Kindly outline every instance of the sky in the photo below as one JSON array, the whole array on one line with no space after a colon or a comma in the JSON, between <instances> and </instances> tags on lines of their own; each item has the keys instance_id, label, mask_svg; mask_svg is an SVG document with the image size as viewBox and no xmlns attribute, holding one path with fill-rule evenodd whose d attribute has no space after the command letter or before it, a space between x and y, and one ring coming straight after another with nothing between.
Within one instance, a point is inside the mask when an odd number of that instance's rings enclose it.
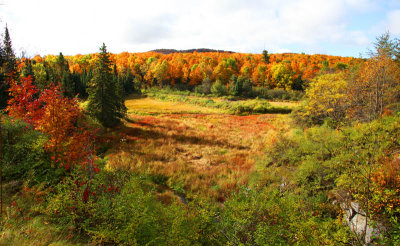
<instances>
[{"instance_id":1,"label":"sky","mask_svg":"<svg viewBox=\"0 0 400 246\"><path fill-rule=\"evenodd\" d=\"M0 30L8 26L16 54L20 56L23 52L27 56L57 54L61 52L65 55L85 54L98 52L100 46L104 42L111 53L130 52L145 52L150 50L163 48L176 49L207 48L226 50L247 53L260 53L265 49L272 53L292 52L297 53L334 55L360 57L365 55L377 37L389 30L393 38L400 38L400 0L199 0L195 1L189 0L70 0L0 0Z\"/></svg>"}]
</instances>

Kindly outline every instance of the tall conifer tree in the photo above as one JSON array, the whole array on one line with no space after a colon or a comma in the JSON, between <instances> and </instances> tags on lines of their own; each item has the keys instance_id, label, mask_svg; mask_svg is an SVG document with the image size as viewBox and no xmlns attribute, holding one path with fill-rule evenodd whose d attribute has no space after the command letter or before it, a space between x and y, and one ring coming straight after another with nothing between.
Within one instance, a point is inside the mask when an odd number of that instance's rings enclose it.
<instances>
[{"instance_id":1,"label":"tall conifer tree","mask_svg":"<svg viewBox=\"0 0 400 246\"><path fill-rule=\"evenodd\" d=\"M109 54L104 43L103 43L98 56L97 61L92 80L92 86L88 90L89 98L88 109L92 116L96 118L104 127L112 127L118 124L125 115L126 109L122 99L120 97L116 92L116 85L113 80L112 65Z\"/></svg>"},{"instance_id":2,"label":"tall conifer tree","mask_svg":"<svg viewBox=\"0 0 400 246\"><path fill-rule=\"evenodd\" d=\"M5 108L7 104L9 97L8 93L9 85L10 80L18 78L17 65L17 60L13 50L12 45L11 39L9 33L8 28L6 25L4 36L3 44L0 48L0 67L1 71L0 78L0 109Z\"/></svg>"},{"instance_id":3,"label":"tall conifer tree","mask_svg":"<svg viewBox=\"0 0 400 246\"><path fill-rule=\"evenodd\" d=\"M24 77L29 77L29 75L32 79L32 82L35 83L35 75L33 71L32 60L28 59L26 59L25 62L25 66L22 71L23 78Z\"/></svg>"},{"instance_id":4,"label":"tall conifer tree","mask_svg":"<svg viewBox=\"0 0 400 246\"><path fill-rule=\"evenodd\" d=\"M263 55L263 59L266 64L269 64L270 62L270 55L269 55L267 50L263 50L262 55Z\"/></svg>"},{"instance_id":5,"label":"tall conifer tree","mask_svg":"<svg viewBox=\"0 0 400 246\"><path fill-rule=\"evenodd\" d=\"M15 55L14 51L12 47L12 42L9 33L7 25L5 29L4 40L4 46L3 55L5 64L5 71L6 77L14 79L18 77L17 70L17 59Z\"/></svg>"}]
</instances>

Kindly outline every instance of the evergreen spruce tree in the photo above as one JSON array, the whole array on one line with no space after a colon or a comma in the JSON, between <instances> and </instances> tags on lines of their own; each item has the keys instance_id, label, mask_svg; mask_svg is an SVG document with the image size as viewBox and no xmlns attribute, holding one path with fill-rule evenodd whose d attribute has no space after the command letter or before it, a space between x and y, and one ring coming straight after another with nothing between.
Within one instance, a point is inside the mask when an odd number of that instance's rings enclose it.
<instances>
[{"instance_id":1,"label":"evergreen spruce tree","mask_svg":"<svg viewBox=\"0 0 400 246\"><path fill-rule=\"evenodd\" d=\"M113 71L113 81L116 87L116 91L117 97L121 98L123 101L126 94L124 89L123 80L122 76L119 75L117 69L116 64L114 64Z\"/></svg>"},{"instance_id":2,"label":"evergreen spruce tree","mask_svg":"<svg viewBox=\"0 0 400 246\"><path fill-rule=\"evenodd\" d=\"M17 65L17 60L12 47L12 44L8 29L6 25L4 36L3 44L0 50L1 54L0 55L1 58L0 65L1 72L0 77L0 109L6 108L9 97L8 91L10 80L16 79L18 78Z\"/></svg>"},{"instance_id":3,"label":"evergreen spruce tree","mask_svg":"<svg viewBox=\"0 0 400 246\"><path fill-rule=\"evenodd\" d=\"M113 67L113 79L114 83L117 83L118 77L118 73L116 64L114 64Z\"/></svg>"},{"instance_id":4,"label":"evergreen spruce tree","mask_svg":"<svg viewBox=\"0 0 400 246\"><path fill-rule=\"evenodd\" d=\"M9 33L7 25L5 29L4 40L4 45L3 56L5 64L4 63L5 67L4 73L5 72L7 78L10 78L15 79L18 77L17 68L17 59L13 50L12 45L11 39Z\"/></svg>"},{"instance_id":5,"label":"evergreen spruce tree","mask_svg":"<svg viewBox=\"0 0 400 246\"><path fill-rule=\"evenodd\" d=\"M79 79L79 86L81 91L79 93L81 98L88 98L88 88L91 82L93 75L92 77L92 73L90 69L86 70L83 70L82 74L80 74Z\"/></svg>"},{"instance_id":6,"label":"evergreen spruce tree","mask_svg":"<svg viewBox=\"0 0 400 246\"><path fill-rule=\"evenodd\" d=\"M82 76L84 75L84 71L82 74L80 74L75 71L71 74L71 80L74 87L75 95L75 96L77 95L81 98L85 98L87 97L86 92L86 84L82 84Z\"/></svg>"},{"instance_id":7,"label":"evergreen spruce tree","mask_svg":"<svg viewBox=\"0 0 400 246\"><path fill-rule=\"evenodd\" d=\"M54 74L53 82L56 84L61 84L64 96L70 97L74 97L77 93L75 89L75 85L73 79L72 81L72 76L69 69L69 64L68 62L63 55L61 51L58 57L57 57L55 69Z\"/></svg>"},{"instance_id":8,"label":"evergreen spruce tree","mask_svg":"<svg viewBox=\"0 0 400 246\"><path fill-rule=\"evenodd\" d=\"M32 78L32 82L35 83L35 73L34 75L32 64L32 60L28 59L26 59L25 63L25 67L24 67L22 72L23 76L24 77L28 77L30 76Z\"/></svg>"},{"instance_id":9,"label":"evergreen spruce tree","mask_svg":"<svg viewBox=\"0 0 400 246\"><path fill-rule=\"evenodd\" d=\"M120 119L124 117L126 113L126 109L122 99L116 92L116 86L113 80L112 67L109 53L107 51L105 44L103 43L98 56L97 61L92 80L92 86L88 90L89 98L88 109L89 113L101 123L105 127L112 127L116 125L120 122Z\"/></svg>"},{"instance_id":10,"label":"evergreen spruce tree","mask_svg":"<svg viewBox=\"0 0 400 246\"><path fill-rule=\"evenodd\" d=\"M64 72L69 72L69 64L68 62L63 55L61 51L58 57L57 56L56 65L56 71L55 71L57 76L58 76L60 80Z\"/></svg>"},{"instance_id":11,"label":"evergreen spruce tree","mask_svg":"<svg viewBox=\"0 0 400 246\"><path fill-rule=\"evenodd\" d=\"M270 55L269 55L267 50L263 50L262 55L263 55L263 59L266 64L269 64L270 62Z\"/></svg>"},{"instance_id":12,"label":"evergreen spruce tree","mask_svg":"<svg viewBox=\"0 0 400 246\"><path fill-rule=\"evenodd\" d=\"M134 78L129 67L128 67L126 71L124 77L123 75L123 80L122 82L124 89L126 95L136 92L137 92L135 88L134 82Z\"/></svg>"},{"instance_id":13,"label":"evergreen spruce tree","mask_svg":"<svg viewBox=\"0 0 400 246\"><path fill-rule=\"evenodd\" d=\"M62 90L64 96L72 98L73 97L76 95L75 86L71 77L71 75L69 71L64 71L62 74L61 78L61 82Z\"/></svg>"},{"instance_id":14,"label":"evergreen spruce tree","mask_svg":"<svg viewBox=\"0 0 400 246\"><path fill-rule=\"evenodd\" d=\"M2 44L0 42L0 109L1 109L5 108L7 104L8 94L8 85L6 82L5 78L3 64L4 66L4 49Z\"/></svg>"}]
</instances>

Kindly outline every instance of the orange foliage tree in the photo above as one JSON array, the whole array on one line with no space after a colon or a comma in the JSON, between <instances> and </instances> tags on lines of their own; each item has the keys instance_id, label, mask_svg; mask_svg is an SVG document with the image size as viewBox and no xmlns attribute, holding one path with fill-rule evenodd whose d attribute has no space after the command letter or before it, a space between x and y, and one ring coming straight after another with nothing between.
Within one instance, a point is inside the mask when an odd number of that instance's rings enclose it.
<instances>
[{"instance_id":1,"label":"orange foliage tree","mask_svg":"<svg viewBox=\"0 0 400 246\"><path fill-rule=\"evenodd\" d=\"M301 78L306 84L314 78L323 67L323 63L327 64L330 71L337 69L337 64L347 65L349 67L355 65L360 64L363 60L350 57L345 57L322 55L310 55L289 53L275 54L270 54L269 64L265 64L262 54L229 53L227 52L203 52L162 54L153 52L137 53L129 53L125 52L120 54L112 54L110 57L113 63L117 65L118 71L128 71L144 86L161 84L166 85L175 85L179 83L194 86L201 84L204 79L208 79L214 82L218 79L224 84L228 84L232 75L249 78L254 86L275 88L277 85L273 82L271 67L281 64L285 65L288 70L293 71L293 79ZM79 74L94 69L95 61L98 54L91 54L87 55L66 56L71 72L75 72ZM50 55L43 58L35 56L34 60L38 63L46 62L50 67L54 67L56 62L56 57Z\"/></svg>"},{"instance_id":2,"label":"orange foliage tree","mask_svg":"<svg viewBox=\"0 0 400 246\"><path fill-rule=\"evenodd\" d=\"M400 68L390 56L381 53L376 55L363 64L357 76L350 84L350 97L352 100L352 108L349 113L351 117L363 120L370 121L378 117L383 114L385 109L399 97L400 82Z\"/></svg>"},{"instance_id":3,"label":"orange foliage tree","mask_svg":"<svg viewBox=\"0 0 400 246\"><path fill-rule=\"evenodd\" d=\"M84 164L88 163L88 159L94 155L94 147L92 146L93 138L93 132L83 124L83 114L76 99L64 98L59 87L53 85L39 93L38 89L32 84L32 80L29 78L22 78L20 84L14 81L11 83L10 94L13 97L9 100L7 110L10 116L22 119L33 126L33 128L44 133L48 136L48 140L45 146L47 151L52 154L52 160L67 169L76 164Z\"/></svg>"}]
</instances>

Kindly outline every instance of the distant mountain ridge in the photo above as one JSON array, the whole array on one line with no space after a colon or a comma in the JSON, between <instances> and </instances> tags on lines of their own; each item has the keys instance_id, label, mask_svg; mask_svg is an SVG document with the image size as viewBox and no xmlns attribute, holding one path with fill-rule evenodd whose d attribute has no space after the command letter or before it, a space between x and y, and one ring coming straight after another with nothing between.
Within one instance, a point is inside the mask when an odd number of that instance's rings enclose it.
<instances>
[{"instance_id":1,"label":"distant mountain ridge","mask_svg":"<svg viewBox=\"0 0 400 246\"><path fill-rule=\"evenodd\" d=\"M175 49L157 49L149 51L151 52L155 52L163 54L180 53L191 53L196 52L200 53L211 52L230 53L236 53L232 51L218 50L211 49L205 48L199 48L197 49L177 50Z\"/></svg>"}]
</instances>

